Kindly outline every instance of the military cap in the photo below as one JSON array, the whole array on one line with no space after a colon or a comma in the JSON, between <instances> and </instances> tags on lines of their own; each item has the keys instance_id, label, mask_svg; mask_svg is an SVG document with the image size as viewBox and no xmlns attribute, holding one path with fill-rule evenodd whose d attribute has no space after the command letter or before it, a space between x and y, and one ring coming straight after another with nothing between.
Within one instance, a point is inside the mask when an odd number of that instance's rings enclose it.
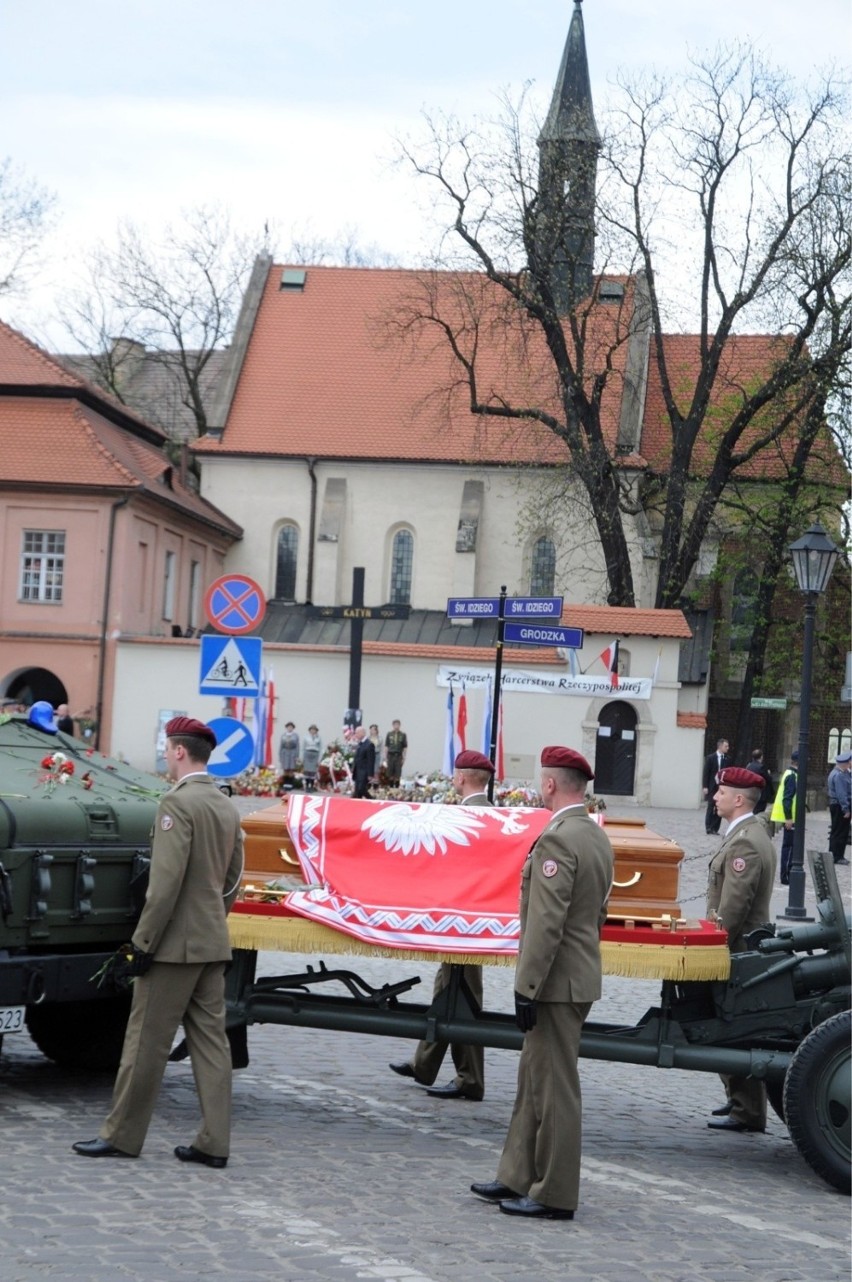
<instances>
[{"instance_id":1,"label":"military cap","mask_svg":"<svg viewBox=\"0 0 852 1282\"><path fill-rule=\"evenodd\" d=\"M465 769L472 769L485 771L489 773L494 773L494 767L489 758L482 753L472 750L464 750L455 757L455 768L460 770Z\"/></svg>"},{"instance_id":2,"label":"military cap","mask_svg":"<svg viewBox=\"0 0 852 1282\"><path fill-rule=\"evenodd\" d=\"M799 753L798 748L793 748L790 754L791 760L798 761Z\"/></svg>"},{"instance_id":3,"label":"military cap","mask_svg":"<svg viewBox=\"0 0 852 1282\"><path fill-rule=\"evenodd\" d=\"M852 751L846 751L836 755L835 760L836 764L845 764L852 761Z\"/></svg>"},{"instance_id":4,"label":"military cap","mask_svg":"<svg viewBox=\"0 0 852 1282\"><path fill-rule=\"evenodd\" d=\"M718 780L719 785L736 788L753 789L763 789L765 781L761 776L750 770L740 767L726 767L719 773Z\"/></svg>"},{"instance_id":5,"label":"military cap","mask_svg":"<svg viewBox=\"0 0 852 1282\"><path fill-rule=\"evenodd\" d=\"M547 767L567 768L580 772L589 780L594 779L594 773L586 759L579 753L572 749L561 746L549 746L542 749L541 756L541 765Z\"/></svg>"},{"instance_id":6,"label":"military cap","mask_svg":"<svg viewBox=\"0 0 852 1282\"><path fill-rule=\"evenodd\" d=\"M217 742L215 734L209 726L199 720L185 716L178 716L173 718L166 724L165 733L167 737L182 736L191 736L207 740L214 748Z\"/></svg>"}]
</instances>

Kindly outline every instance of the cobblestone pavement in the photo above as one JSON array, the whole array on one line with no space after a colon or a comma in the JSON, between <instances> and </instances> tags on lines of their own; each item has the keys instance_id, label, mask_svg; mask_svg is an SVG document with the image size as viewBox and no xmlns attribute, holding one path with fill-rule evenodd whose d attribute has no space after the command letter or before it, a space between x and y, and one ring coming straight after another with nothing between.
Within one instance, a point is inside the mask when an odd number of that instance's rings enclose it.
<instances>
[{"instance_id":1,"label":"cobblestone pavement","mask_svg":"<svg viewBox=\"0 0 852 1282\"><path fill-rule=\"evenodd\" d=\"M0 1210L0 1274L6 1282L228 1279L286 1282L657 1282L832 1282L849 1277L849 1201L822 1182L799 1157L782 1123L771 1114L767 1135L726 1135L706 1130L706 1118L723 1096L716 1076L581 1060L584 1101L583 1174L580 1209L574 1223L518 1223L468 1193L470 1180L493 1178L514 1094L517 1053L486 1050L487 1094L482 1103L440 1101L388 1071L388 1062L406 1056L411 1044L391 1039L266 1026L250 1029L251 1066L235 1075L233 1152L227 1171L181 1166L172 1155L173 1145L191 1141L198 1116L188 1065L170 1066L143 1156L135 1162L85 1160L70 1153L71 1142L95 1136L109 1100L112 1077L70 1074L45 1061L25 1036L7 1037L0 1062L3 1192ZM680 898L686 915L701 914L708 858L719 839L704 836L702 809L641 811L649 827L678 841L685 851ZM657 983L608 977L592 1019L634 1023L658 997ZM375 984L418 973L424 997L431 986L432 966L360 957L352 966ZM511 968L486 967L486 1005L511 1009ZM260 969L271 974L303 969L305 958L264 952ZM826 816L809 816L807 845L825 848ZM787 892L778 886L772 909L783 911Z\"/></svg>"}]
</instances>

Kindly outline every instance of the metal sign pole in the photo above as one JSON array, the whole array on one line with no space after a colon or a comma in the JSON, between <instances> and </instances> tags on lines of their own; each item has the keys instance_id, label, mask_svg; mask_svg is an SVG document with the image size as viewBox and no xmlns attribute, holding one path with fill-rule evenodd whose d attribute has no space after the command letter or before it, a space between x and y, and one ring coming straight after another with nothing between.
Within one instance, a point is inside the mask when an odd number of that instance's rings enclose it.
<instances>
[{"instance_id":1,"label":"metal sign pole","mask_svg":"<svg viewBox=\"0 0 852 1282\"><path fill-rule=\"evenodd\" d=\"M495 669L495 686L493 695L489 757L493 766L496 762L496 748L498 736L504 638L505 614L505 606L507 591L506 585L502 585L500 589ZM495 772L490 775L488 787L488 799L493 802Z\"/></svg>"}]
</instances>

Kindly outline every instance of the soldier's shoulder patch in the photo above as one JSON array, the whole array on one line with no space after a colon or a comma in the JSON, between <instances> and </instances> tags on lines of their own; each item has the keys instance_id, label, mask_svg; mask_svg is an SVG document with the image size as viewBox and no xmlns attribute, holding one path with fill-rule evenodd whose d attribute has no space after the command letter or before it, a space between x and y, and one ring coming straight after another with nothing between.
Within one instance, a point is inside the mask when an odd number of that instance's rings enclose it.
<instances>
[{"instance_id":1,"label":"soldier's shoulder patch","mask_svg":"<svg viewBox=\"0 0 852 1282\"><path fill-rule=\"evenodd\" d=\"M545 877L550 878L556 875L558 871L558 865L556 861L551 859L548 859L542 862L542 872Z\"/></svg>"},{"instance_id":2,"label":"soldier's shoulder patch","mask_svg":"<svg viewBox=\"0 0 852 1282\"><path fill-rule=\"evenodd\" d=\"M741 873L746 869L746 862L744 858L740 856L738 856L731 860L731 867L734 872Z\"/></svg>"},{"instance_id":3,"label":"soldier's shoulder patch","mask_svg":"<svg viewBox=\"0 0 852 1282\"><path fill-rule=\"evenodd\" d=\"M167 831L173 827L174 820L170 815L166 814L161 817L161 826L162 830Z\"/></svg>"}]
</instances>

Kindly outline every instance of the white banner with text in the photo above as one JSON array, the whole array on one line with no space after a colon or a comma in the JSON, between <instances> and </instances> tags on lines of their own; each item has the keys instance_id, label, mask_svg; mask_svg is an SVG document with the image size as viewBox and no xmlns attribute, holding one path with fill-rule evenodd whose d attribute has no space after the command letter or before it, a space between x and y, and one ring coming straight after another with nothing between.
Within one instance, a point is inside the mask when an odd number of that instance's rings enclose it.
<instances>
[{"instance_id":1,"label":"white banner with text","mask_svg":"<svg viewBox=\"0 0 852 1282\"><path fill-rule=\"evenodd\" d=\"M618 686L613 685L607 675L601 676L558 674L512 669L502 672L502 688L504 693L513 692L571 695L580 697L650 699L653 687L653 678L618 677ZM446 688L451 685L460 690L463 684L468 690L486 686L494 677L494 669L462 666L440 665L437 670L437 686Z\"/></svg>"}]
</instances>

